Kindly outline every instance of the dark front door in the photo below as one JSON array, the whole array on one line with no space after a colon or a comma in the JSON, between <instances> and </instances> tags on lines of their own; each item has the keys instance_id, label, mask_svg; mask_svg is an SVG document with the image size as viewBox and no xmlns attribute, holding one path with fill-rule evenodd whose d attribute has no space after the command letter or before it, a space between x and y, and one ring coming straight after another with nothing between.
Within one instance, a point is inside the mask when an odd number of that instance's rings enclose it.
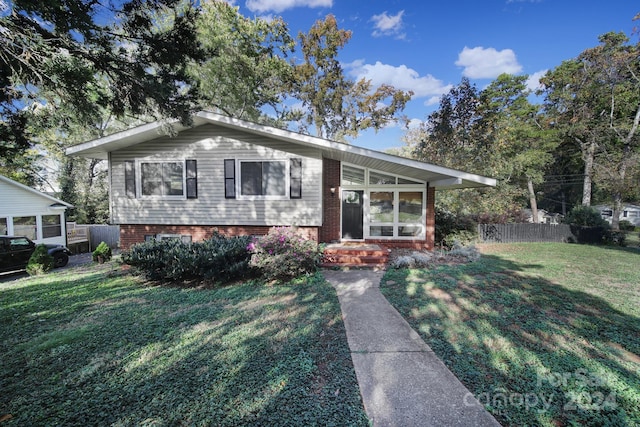
<instances>
[{"instance_id":1,"label":"dark front door","mask_svg":"<svg viewBox=\"0 0 640 427\"><path fill-rule=\"evenodd\" d=\"M363 239L363 190L342 190L342 238L347 239Z\"/></svg>"}]
</instances>

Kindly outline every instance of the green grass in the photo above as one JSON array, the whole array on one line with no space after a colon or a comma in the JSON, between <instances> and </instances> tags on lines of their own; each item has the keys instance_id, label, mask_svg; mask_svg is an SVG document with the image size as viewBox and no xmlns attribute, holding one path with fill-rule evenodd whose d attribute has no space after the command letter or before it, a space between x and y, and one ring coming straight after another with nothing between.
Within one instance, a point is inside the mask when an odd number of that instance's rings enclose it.
<instances>
[{"instance_id":1,"label":"green grass","mask_svg":"<svg viewBox=\"0 0 640 427\"><path fill-rule=\"evenodd\" d=\"M0 419L3 426L44 425L127 425L165 426L194 425L236 426L251 425L295 426L300 425L368 425L351 360L337 298L333 289L319 276L280 286L244 284L215 289L185 289L150 286L133 277L119 273L112 264L55 272L40 278L27 278L0 284Z\"/></svg>"},{"instance_id":2,"label":"green grass","mask_svg":"<svg viewBox=\"0 0 640 427\"><path fill-rule=\"evenodd\" d=\"M472 264L438 266L431 269L389 270L382 281L382 292L454 373L504 426L639 426L640 419L640 250L564 244L504 244L483 246L483 259Z\"/></svg>"}]
</instances>

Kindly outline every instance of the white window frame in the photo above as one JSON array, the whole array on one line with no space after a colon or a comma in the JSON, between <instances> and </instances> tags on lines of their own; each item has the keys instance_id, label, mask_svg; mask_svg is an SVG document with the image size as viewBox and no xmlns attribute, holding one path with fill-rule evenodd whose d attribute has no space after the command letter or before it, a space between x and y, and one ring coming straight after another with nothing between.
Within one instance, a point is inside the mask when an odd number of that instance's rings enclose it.
<instances>
[{"instance_id":1,"label":"white window frame","mask_svg":"<svg viewBox=\"0 0 640 427\"><path fill-rule=\"evenodd\" d=\"M426 238L426 229L427 183L416 179L347 163L342 163L340 173L340 190L363 190L363 239L386 240L422 240ZM399 223L399 193L403 192L418 192L422 193L422 200L421 217L419 223ZM370 194L373 192L386 192L393 193L393 222L375 223L371 222L371 215ZM347 166L360 169L364 169L365 173L364 178L364 184L351 185L342 183L342 175L344 166ZM398 178L406 179L416 182L416 184L383 184L369 185L371 171L383 174L396 177L396 183ZM370 234L370 226L393 226L393 236L376 236ZM414 236L400 236L399 231L401 226L419 226L421 230L419 235ZM342 212L341 210L340 231L342 236ZM342 200L342 192L339 199Z\"/></svg>"},{"instance_id":2,"label":"white window frame","mask_svg":"<svg viewBox=\"0 0 640 427\"><path fill-rule=\"evenodd\" d=\"M136 197L141 199L172 200L186 200L186 163L185 158L177 159L136 159L135 175L136 181ZM146 163L182 163L182 195L144 195L142 191L142 164Z\"/></svg>"},{"instance_id":3,"label":"white window frame","mask_svg":"<svg viewBox=\"0 0 640 427\"><path fill-rule=\"evenodd\" d=\"M290 158L284 158L264 159L266 158L252 159L236 159L236 198L239 200L286 200L290 199ZM255 163L257 162L277 162L284 163L285 187L285 195L242 195L242 163Z\"/></svg>"}]
</instances>

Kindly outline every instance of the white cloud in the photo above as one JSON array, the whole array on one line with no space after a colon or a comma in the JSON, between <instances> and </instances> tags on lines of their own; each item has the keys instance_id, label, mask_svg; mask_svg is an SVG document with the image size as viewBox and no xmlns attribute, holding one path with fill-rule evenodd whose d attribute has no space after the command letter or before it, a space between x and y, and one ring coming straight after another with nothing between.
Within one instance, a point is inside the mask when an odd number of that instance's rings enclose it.
<instances>
[{"instance_id":1,"label":"white cloud","mask_svg":"<svg viewBox=\"0 0 640 427\"><path fill-rule=\"evenodd\" d=\"M541 78L546 74L548 70L541 70L530 75L527 80L526 83L527 89L531 90L533 92L541 88L540 79Z\"/></svg>"},{"instance_id":2,"label":"white cloud","mask_svg":"<svg viewBox=\"0 0 640 427\"><path fill-rule=\"evenodd\" d=\"M518 63L515 53L510 49L506 49L499 51L493 48L486 48L481 47L469 48L465 46L463 50L459 54L458 59L454 64L464 67L463 75L469 78L475 79L494 78L503 73L516 74L522 70L522 66Z\"/></svg>"},{"instance_id":3,"label":"white cloud","mask_svg":"<svg viewBox=\"0 0 640 427\"><path fill-rule=\"evenodd\" d=\"M424 122L420 119L416 118L411 118L406 126L410 129L418 129L421 125Z\"/></svg>"},{"instance_id":4,"label":"white cloud","mask_svg":"<svg viewBox=\"0 0 640 427\"><path fill-rule=\"evenodd\" d=\"M445 85L441 80L437 79L431 75L420 76L418 72L404 65L394 66L382 63L378 61L374 64L365 64L363 60L358 60L345 66L349 73L359 81L362 77L371 81L373 86L378 86L382 84L388 84L405 91L413 90L415 98L426 97L439 96L447 92L451 89L451 85Z\"/></svg>"},{"instance_id":5,"label":"white cloud","mask_svg":"<svg viewBox=\"0 0 640 427\"><path fill-rule=\"evenodd\" d=\"M311 8L324 7L333 7L333 0L246 0L245 6L253 12L257 12L262 13L270 11L272 12L279 13L285 10L297 7L307 7Z\"/></svg>"},{"instance_id":6,"label":"white cloud","mask_svg":"<svg viewBox=\"0 0 640 427\"><path fill-rule=\"evenodd\" d=\"M386 11L381 14L372 16L371 21L373 21L375 29L372 34L374 37L387 36L392 36L394 35L400 38L404 38L404 34L401 31L403 26L402 17L404 13L404 10L402 10L395 15L389 16Z\"/></svg>"}]
</instances>

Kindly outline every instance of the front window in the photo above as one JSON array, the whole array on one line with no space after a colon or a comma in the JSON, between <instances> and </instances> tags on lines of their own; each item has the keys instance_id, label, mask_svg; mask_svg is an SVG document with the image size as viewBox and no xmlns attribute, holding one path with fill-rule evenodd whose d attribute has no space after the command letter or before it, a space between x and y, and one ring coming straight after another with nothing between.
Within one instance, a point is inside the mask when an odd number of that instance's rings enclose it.
<instances>
[{"instance_id":1,"label":"front window","mask_svg":"<svg viewBox=\"0 0 640 427\"><path fill-rule=\"evenodd\" d=\"M363 219L364 237L379 238L394 238L407 239L424 238L426 233L426 182L422 182L412 179L366 168L362 168L342 163L341 181L343 202L347 202L352 189L362 189L365 201Z\"/></svg>"},{"instance_id":2,"label":"front window","mask_svg":"<svg viewBox=\"0 0 640 427\"><path fill-rule=\"evenodd\" d=\"M142 196L179 197L184 196L184 162L179 161L175 162L140 162L140 172L141 192Z\"/></svg>"},{"instance_id":3,"label":"front window","mask_svg":"<svg viewBox=\"0 0 640 427\"><path fill-rule=\"evenodd\" d=\"M17 236L23 236L28 238L32 240L36 240L37 236L37 225L35 216L27 216L23 217L13 217L13 234Z\"/></svg>"},{"instance_id":4,"label":"front window","mask_svg":"<svg viewBox=\"0 0 640 427\"><path fill-rule=\"evenodd\" d=\"M8 231L7 218L0 218L0 235L7 235L8 233Z\"/></svg>"},{"instance_id":5,"label":"front window","mask_svg":"<svg viewBox=\"0 0 640 427\"><path fill-rule=\"evenodd\" d=\"M61 222L61 215L42 215L42 237L45 238L58 237L62 235Z\"/></svg>"},{"instance_id":6,"label":"front window","mask_svg":"<svg viewBox=\"0 0 640 427\"><path fill-rule=\"evenodd\" d=\"M240 196L273 197L285 197L287 194L287 164L283 161L240 161Z\"/></svg>"},{"instance_id":7,"label":"front window","mask_svg":"<svg viewBox=\"0 0 640 427\"><path fill-rule=\"evenodd\" d=\"M399 236L418 236L422 235L423 227L422 228L423 218L423 205L424 193L415 191L416 192L399 192L398 215L398 223L399 228L398 233Z\"/></svg>"}]
</instances>

